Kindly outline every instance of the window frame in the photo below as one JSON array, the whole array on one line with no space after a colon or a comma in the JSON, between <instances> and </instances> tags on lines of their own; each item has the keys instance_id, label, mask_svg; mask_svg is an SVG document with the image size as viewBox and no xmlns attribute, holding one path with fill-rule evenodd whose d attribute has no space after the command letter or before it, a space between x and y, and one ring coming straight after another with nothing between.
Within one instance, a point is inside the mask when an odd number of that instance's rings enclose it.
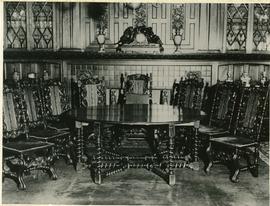
<instances>
[{"instance_id":1,"label":"window frame","mask_svg":"<svg viewBox=\"0 0 270 206\"><path fill-rule=\"evenodd\" d=\"M59 12L56 8L55 2L50 2L53 6L53 18L52 22L53 26L53 30L52 34L53 36L52 41L52 48L35 48L35 43L32 34L34 30L34 26L33 22L34 18L32 12L32 4L35 2L25 2L26 4L26 44L26 48L8 48L7 45L7 30L6 3L8 3L9 2L4 2L4 29L4 49L7 50L24 50L28 51L35 50L52 50L54 51L60 48L57 42L57 39L59 39L59 28L58 30L59 25L57 25L57 22L59 22Z\"/></svg>"}]
</instances>

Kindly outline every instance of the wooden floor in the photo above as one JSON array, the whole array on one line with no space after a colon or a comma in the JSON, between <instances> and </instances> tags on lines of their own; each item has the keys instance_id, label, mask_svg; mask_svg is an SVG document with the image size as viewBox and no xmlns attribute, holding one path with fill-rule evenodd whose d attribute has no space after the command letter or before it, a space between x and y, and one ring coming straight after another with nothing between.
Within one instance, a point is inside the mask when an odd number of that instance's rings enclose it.
<instances>
[{"instance_id":1,"label":"wooden floor","mask_svg":"<svg viewBox=\"0 0 270 206\"><path fill-rule=\"evenodd\" d=\"M64 162L60 160L56 164L56 169L60 179L55 181L49 180L49 178L42 173L38 173L38 178L27 177L26 182L28 187L26 191L16 191L15 183L7 178L3 184L3 188L2 199L3 203L40 204L72 204L93 205L97 204L116 205L155 205L208 206L264 206L269 205L269 168L262 160L260 163L259 178L254 178L247 172L240 174L240 183L236 184L230 182L228 178L228 169L221 165L214 165L211 175L206 176L202 170L198 171L192 171L188 169L178 169L176 173L177 184L172 187L168 185L160 178L148 171L142 169L125 171L114 176L107 178L102 185L95 185L90 178L89 169L82 169L76 172L73 170L72 166L66 166Z\"/></svg>"}]
</instances>

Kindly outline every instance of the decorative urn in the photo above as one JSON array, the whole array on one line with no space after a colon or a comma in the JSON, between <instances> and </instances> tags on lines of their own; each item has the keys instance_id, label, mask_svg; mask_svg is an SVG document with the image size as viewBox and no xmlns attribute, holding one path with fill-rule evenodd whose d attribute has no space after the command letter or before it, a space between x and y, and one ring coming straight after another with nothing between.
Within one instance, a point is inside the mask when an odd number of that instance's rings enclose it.
<instances>
[{"instance_id":1,"label":"decorative urn","mask_svg":"<svg viewBox=\"0 0 270 206\"><path fill-rule=\"evenodd\" d=\"M104 48L105 40L105 35L103 34L98 34L97 37L97 41L99 45L99 51L97 51L101 53L105 52L105 46Z\"/></svg>"}]
</instances>

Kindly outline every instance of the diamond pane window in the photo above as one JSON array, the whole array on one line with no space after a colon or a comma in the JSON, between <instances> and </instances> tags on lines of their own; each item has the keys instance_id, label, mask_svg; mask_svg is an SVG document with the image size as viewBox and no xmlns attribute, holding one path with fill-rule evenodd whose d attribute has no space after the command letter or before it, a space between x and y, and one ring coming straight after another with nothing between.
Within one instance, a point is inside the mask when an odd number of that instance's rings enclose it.
<instances>
[{"instance_id":1,"label":"diamond pane window","mask_svg":"<svg viewBox=\"0 0 270 206\"><path fill-rule=\"evenodd\" d=\"M26 3L24 2L9 2L5 4L6 6L6 13L7 31L6 35L7 43L7 47L10 48L26 48L27 46L26 24Z\"/></svg>"},{"instance_id":2,"label":"diamond pane window","mask_svg":"<svg viewBox=\"0 0 270 206\"><path fill-rule=\"evenodd\" d=\"M34 2L32 5L32 11L33 15L34 25L32 36L34 40L34 47L37 48L53 48L53 4L48 2Z\"/></svg>"},{"instance_id":3,"label":"diamond pane window","mask_svg":"<svg viewBox=\"0 0 270 206\"><path fill-rule=\"evenodd\" d=\"M255 4L254 7L254 13L253 32L253 50L258 51L270 51L270 4Z\"/></svg>"},{"instance_id":4,"label":"diamond pane window","mask_svg":"<svg viewBox=\"0 0 270 206\"><path fill-rule=\"evenodd\" d=\"M245 51L246 47L247 32L248 12L248 4L228 4L227 7L227 33L226 31L227 50L236 50Z\"/></svg>"}]
</instances>

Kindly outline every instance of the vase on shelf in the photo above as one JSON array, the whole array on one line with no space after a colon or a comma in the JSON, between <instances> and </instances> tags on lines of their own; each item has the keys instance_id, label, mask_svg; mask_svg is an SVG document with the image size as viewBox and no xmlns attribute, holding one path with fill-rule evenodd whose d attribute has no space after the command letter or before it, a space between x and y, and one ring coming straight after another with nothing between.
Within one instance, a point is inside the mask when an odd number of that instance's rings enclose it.
<instances>
[{"instance_id":1,"label":"vase on shelf","mask_svg":"<svg viewBox=\"0 0 270 206\"><path fill-rule=\"evenodd\" d=\"M174 44L176 47L175 51L173 52L176 53L180 52L180 47L182 42L183 36L183 29L178 29L180 30L176 30L174 33L173 40L174 40Z\"/></svg>"},{"instance_id":2,"label":"vase on shelf","mask_svg":"<svg viewBox=\"0 0 270 206\"><path fill-rule=\"evenodd\" d=\"M105 51L105 35L103 34L99 34L97 37L97 41L99 45L99 51L97 52L101 53L104 53Z\"/></svg>"}]
</instances>

